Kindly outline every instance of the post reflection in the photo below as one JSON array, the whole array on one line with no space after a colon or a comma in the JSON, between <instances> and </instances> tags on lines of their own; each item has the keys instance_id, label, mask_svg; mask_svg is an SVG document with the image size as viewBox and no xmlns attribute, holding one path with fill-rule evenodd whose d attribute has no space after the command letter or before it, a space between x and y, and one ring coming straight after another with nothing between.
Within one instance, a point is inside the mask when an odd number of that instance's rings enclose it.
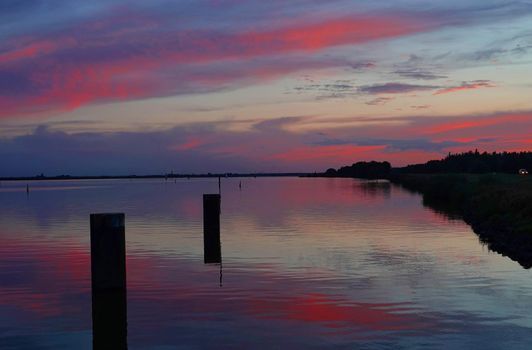
<instances>
[{"instance_id":1,"label":"post reflection","mask_svg":"<svg viewBox=\"0 0 532 350\"><path fill-rule=\"evenodd\" d=\"M127 349L127 293L126 289L103 290L92 290L92 315L93 337L93 350L119 349Z\"/></svg>"},{"instance_id":2,"label":"post reflection","mask_svg":"<svg viewBox=\"0 0 532 350\"><path fill-rule=\"evenodd\" d=\"M203 207L204 229L204 264L220 264L219 287L223 285L222 255L221 250L220 227L220 208L221 198L220 194L203 194Z\"/></svg>"},{"instance_id":3,"label":"post reflection","mask_svg":"<svg viewBox=\"0 0 532 350\"><path fill-rule=\"evenodd\" d=\"M221 245L220 238L219 234L213 237L204 234L204 264L221 264L222 262Z\"/></svg>"},{"instance_id":4,"label":"post reflection","mask_svg":"<svg viewBox=\"0 0 532 350\"><path fill-rule=\"evenodd\" d=\"M220 265L222 261L221 252L220 227L220 194L204 194L203 198L204 226L204 264L219 263Z\"/></svg>"},{"instance_id":5,"label":"post reflection","mask_svg":"<svg viewBox=\"0 0 532 350\"><path fill-rule=\"evenodd\" d=\"M221 239L215 240L215 254L210 253L209 235L204 236L205 251L201 245L202 196L207 182L179 183L169 189L150 182L126 183L104 182L119 190L111 191L107 187L75 192L60 190L49 191L38 201L27 201L23 192L1 195L0 266L0 311L5 320L0 337L0 348L37 348L45 342L54 348L78 349L92 343L94 349L167 348L177 344L184 348L248 348L255 344L263 348L312 348L319 344L349 348L420 348L429 344L460 348L464 344L500 347L529 339L531 331L505 320L529 321L527 310L530 303L518 306L507 295L523 294L523 301L531 294L525 270L501 257L479 248L476 237L464 223L448 221L421 206L420 197L389 184L367 183L351 179L290 179L258 179L240 194L237 182L224 193L224 287L220 288L222 267ZM85 232L93 192L100 194L108 207L117 208L127 201L133 207L127 213L138 220L128 230L128 290L121 293L92 294L92 335L89 302L90 261ZM449 295L441 294L441 284L461 287ZM485 315L497 315L504 319L500 324ZM493 281L501 285L500 289L489 288ZM154 230L146 235L146 225L154 226ZM201 252L207 265L201 264Z\"/></svg>"}]
</instances>

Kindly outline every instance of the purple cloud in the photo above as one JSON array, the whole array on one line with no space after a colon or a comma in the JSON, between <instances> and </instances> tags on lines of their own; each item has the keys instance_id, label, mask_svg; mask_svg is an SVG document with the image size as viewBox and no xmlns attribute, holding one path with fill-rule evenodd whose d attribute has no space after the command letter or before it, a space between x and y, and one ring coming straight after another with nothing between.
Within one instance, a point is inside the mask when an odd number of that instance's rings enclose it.
<instances>
[{"instance_id":1,"label":"purple cloud","mask_svg":"<svg viewBox=\"0 0 532 350\"><path fill-rule=\"evenodd\" d=\"M398 94L414 92L433 90L439 87L438 86L428 85L422 85L402 83L390 82L390 83L370 85L362 86L358 88L359 92L367 94Z\"/></svg>"}]
</instances>

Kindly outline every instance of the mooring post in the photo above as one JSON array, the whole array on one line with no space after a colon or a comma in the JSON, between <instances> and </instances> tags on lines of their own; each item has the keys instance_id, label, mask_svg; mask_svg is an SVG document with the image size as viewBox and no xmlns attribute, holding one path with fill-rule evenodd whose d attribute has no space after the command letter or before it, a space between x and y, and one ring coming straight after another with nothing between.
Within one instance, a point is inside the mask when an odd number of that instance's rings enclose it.
<instances>
[{"instance_id":1,"label":"mooring post","mask_svg":"<svg viewBox=\"0 0 532 350\"><path fill-rule=\"evenodd\" d=\"M90 214L91 261L92 287L95 290L122 289L126 289L126 270L125 247L125 216L121 213L109 213L105 214Z\"/></svg>"},{"instance_id":2,"label":"mooring post","mask_svg":"<svg viewBox=\"0 0 532 350\"><path fill-rule=\"evenodd\" d=\"M221 196L221 178L222 177L218 176L218 187L219 193Z\"/></svg>"},{"instance_id":3,"label":"mooring post","mask_svg":"<svg viewBox=\"0 0 532 350\"><path fill-rule=\"evenodd\" d=\"M220 228L220 208L221 198L220 194L203 194L203 213L204 235L204 263L221 263L221 251Z\"/></svg>"},{"instance_id":4,"label":"mooring post","mask_svg":"<svg viewBox=\"0 0 532 350\"><path fill-rule=\"evenodd\" d=\"M125 234L124 214L90 214L90 223L91 253L92 297L93 350L106 349L127 349L127 302L126 279Z\"/></svg>"}]
</instances>

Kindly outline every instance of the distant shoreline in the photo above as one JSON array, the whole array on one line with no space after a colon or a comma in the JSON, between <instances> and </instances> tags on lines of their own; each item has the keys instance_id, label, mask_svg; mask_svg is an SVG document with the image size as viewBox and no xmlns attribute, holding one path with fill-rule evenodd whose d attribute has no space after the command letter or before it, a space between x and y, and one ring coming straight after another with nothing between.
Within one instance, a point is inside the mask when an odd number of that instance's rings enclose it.
<instances>
[{"instance_id":1,"label":"distant shoreline","mask_svg":"<svg viewBox=\"0 0 532 350\"><path fill-rule=\"evenodd\" d=\"M184 179L197 178L219 178L258 177L299 177L312 175L309 173L300 172L302 173L222 173L216 174L212 173L204 174L170 174L162 175L164 174L150 175L119 175L81 176L62 175L58 176L45 176L21 177L0 177L0 181L48 181L71 180L84 180L129 179L179 179L186 178Z\"/></svg>"}]
</instances>

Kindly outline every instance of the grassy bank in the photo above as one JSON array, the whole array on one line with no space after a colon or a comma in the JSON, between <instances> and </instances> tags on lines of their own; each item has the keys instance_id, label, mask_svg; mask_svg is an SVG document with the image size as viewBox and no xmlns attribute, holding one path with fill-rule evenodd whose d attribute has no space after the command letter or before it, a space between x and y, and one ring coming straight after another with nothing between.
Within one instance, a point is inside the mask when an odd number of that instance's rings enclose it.
<instances>
[{"instance_id":1,"label":"grassy bank","mask_svg":"<svg viewBox=\"0 0 532 350\"><path fill-rule=\"evenodd\" d=\"M532 176L524 176L504 174L484 174L480 175L466 174L400 174L392 177L392 181L408 190L422 193L424 205L452 216L459 216L469 223L480 238L491 249L509 257L527 268L532 267Z\"/></svg>"}]
</instances>

